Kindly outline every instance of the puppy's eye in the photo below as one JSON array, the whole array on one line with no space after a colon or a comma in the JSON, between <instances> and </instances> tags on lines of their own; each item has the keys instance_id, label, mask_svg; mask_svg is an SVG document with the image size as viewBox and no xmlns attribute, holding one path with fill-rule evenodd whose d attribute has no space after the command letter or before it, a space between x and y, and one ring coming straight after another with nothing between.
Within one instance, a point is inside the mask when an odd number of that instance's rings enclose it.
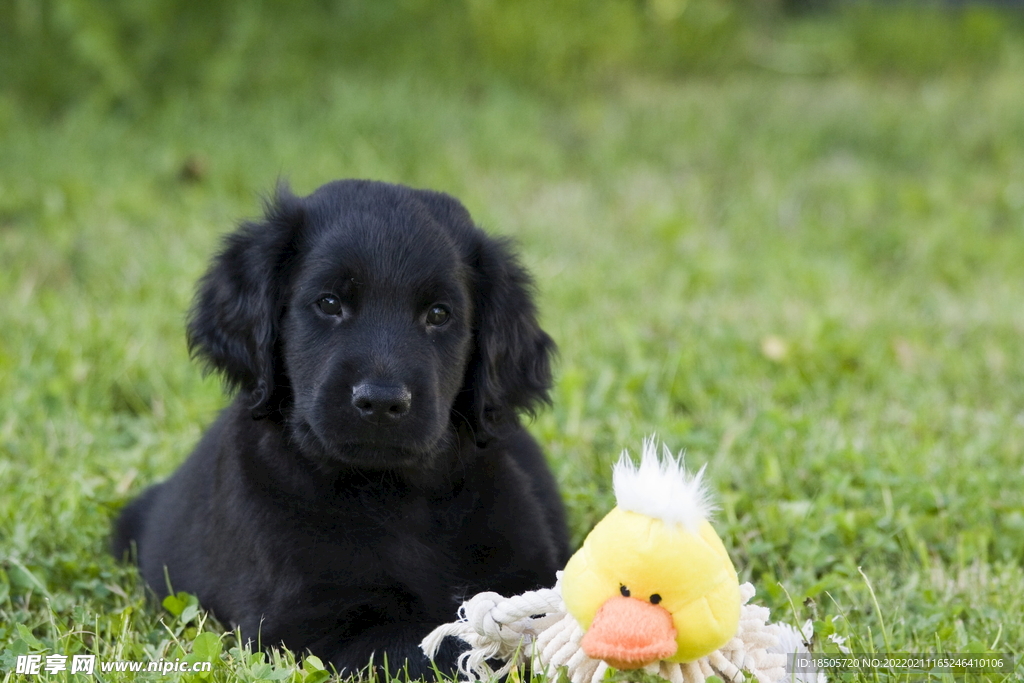
<instances>
[{"instance_id":1,"label":"puppy's eye","mask_svg":"<svg viewBox=\"0 0 1024 683\"><path fill-rule=\"evenodd\" d=\"M343 307L340 299L333 295L323 295L317 300L316 304L320 311L326 315L335 316L339 315L342 311Z\"/></svg>"},{"instance_id":2,"label":"puppy's eye","mask_svg":"<svg viewBox=\"0 0 1024 683\"><path fill-rule=\"evenodd\" d=\"M445 324L450 319L451 313L447 307L442 305L433 305L428 311L425 319L427 324L431 326L440 326Z\"/></svg>"}]
</instances>

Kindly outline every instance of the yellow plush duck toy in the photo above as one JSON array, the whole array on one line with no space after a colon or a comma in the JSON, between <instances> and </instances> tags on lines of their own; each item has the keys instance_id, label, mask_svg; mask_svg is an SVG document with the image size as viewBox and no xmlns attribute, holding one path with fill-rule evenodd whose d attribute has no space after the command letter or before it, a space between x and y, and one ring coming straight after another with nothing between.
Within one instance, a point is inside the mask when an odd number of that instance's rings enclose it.
<instances>
[{"instance_id":1,"label":"yellow plush duck toy","mask_svg":"<svg viewBox=\"0 0 1024 683\"><path fill-rule=\"evenodd\" d=\"M726 644L736 633L742 607L737 573L720 538L707 520L713 508L702 482L703 469L691 478L665 448L665 457L659 460L653 440L646 440L639 467L624 455L614 468L613 481L617 505L590 533L580 550L569 560L561 579L562 594L567 610L586 632L580 646L591 658L603 660L618 669L638 669L654 661L689 662L707 655Z\"/></svg>"},{"instance_id":2,"label":"yellow plush duck toy","mask_svg":"<svg viewBox=\"0 0 1024 683\"><path fill-rule=\"evenodd\" d=\"M646 439L638 467L624 452L612 475L617 505L595 527L558 577L555 587L507 598L495 593L481 593L462 604L457 622L440 626L421 643L424 650L431 657L448 635L462 638L471 648L460 659L460 671L474 681L507 674L514 667L527 664L554 677L562 668L571 683L599 683L608 669L644 669L673 683L701 683L713 675L730 682L744 681L748 674L761 683L773 683L786 678L784 647L791 651L795 628L768 622L768 608L748 604L755 591L750 584L739 585L735 569L722 542L707 519L714 509L703 483L703 469L692 477L666 447L660 459L655 439ZM490 665L497 659L506 663L496 671Z\"/></svg>"}]
</instances>

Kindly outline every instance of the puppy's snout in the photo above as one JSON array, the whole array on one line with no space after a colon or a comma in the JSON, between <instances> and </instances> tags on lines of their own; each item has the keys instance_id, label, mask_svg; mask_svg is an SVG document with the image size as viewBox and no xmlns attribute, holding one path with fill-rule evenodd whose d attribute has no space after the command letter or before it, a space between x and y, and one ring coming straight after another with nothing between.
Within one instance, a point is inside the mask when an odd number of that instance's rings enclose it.
<instances>
[{"instance_id":1,"label":"puppy's snout","mask_svg":"<svg viewBox=\"0 0 1024 683\"><path fill-rule=\"evenodd\" d=\"M404 385L384 384L365 381L353 387L352 404L362 419L374 424L381 425L395 423L405 416L410 410L412 397L410 391Z\"/></svg>"}]
</instances>

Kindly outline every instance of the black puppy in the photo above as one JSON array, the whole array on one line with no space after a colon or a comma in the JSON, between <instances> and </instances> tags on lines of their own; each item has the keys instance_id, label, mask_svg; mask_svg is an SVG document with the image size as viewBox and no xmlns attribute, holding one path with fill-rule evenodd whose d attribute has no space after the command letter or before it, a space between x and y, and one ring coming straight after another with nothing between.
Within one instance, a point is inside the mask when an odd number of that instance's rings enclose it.
<instances>
[{"instance_id":1,"label":"black puppy","mask_svg":"<svg viewBox=\"0 0 1024 683\"><path fill-rule=\"evenodd\" d=\"M124 510L115 529L114 552L123 557L135 543L141 574L156 592L189 591L222 620L239 626L246 637L314 653L350 674L373 662L420 677L432 671L417 644L433 627L452 620L462 599L485 589L511 594L551 585L568 556L564 511L553 478L535 441L519 426L517 412L531 412L548 398L553 341L538 325L528 277L505 242L486 237L459 202L444 194L367 181L338 181L300 199L280 189L261 222L247 223L230 236L199 285L188 328L190 348L240 392L172 478L147 490ZM442 670L453 670L458 649L450 642L436 662Z\"/></svg>"}]
</instances>

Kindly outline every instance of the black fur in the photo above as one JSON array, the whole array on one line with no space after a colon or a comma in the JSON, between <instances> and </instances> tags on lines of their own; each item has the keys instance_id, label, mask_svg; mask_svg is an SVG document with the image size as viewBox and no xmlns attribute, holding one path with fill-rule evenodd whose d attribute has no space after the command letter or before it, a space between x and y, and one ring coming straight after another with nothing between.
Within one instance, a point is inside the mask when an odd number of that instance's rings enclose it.
<instances>
[{"instance_id":1,"label":"black fur","mask_svg":"<svg viewBox=\"0 0 1024 683\"><path fill-rule=\"evenodd\" d=\"M193 593L223 621L239 625L246 638L312 652L351 673L374 661L419 677L431 671L417 644L435 626L454 619L460 600L484 589L513 594L551 584L568 557L564 512L553 478L535 441L519 426L517 415L547 403L553 342L538 326L528 277L505 242L485 236L458 202L444 194L367 181L338 181L301 199L280 188L261 222L247 223L227 239L199 286L188 328L190 348L238 393L178 471L125 507L115 529L114 552L123 558L134 543L142 576L159 595L181 590ZM448 642L436 664L444 671L452 671L459 648Z\"/></svg>"}]
</instances>

